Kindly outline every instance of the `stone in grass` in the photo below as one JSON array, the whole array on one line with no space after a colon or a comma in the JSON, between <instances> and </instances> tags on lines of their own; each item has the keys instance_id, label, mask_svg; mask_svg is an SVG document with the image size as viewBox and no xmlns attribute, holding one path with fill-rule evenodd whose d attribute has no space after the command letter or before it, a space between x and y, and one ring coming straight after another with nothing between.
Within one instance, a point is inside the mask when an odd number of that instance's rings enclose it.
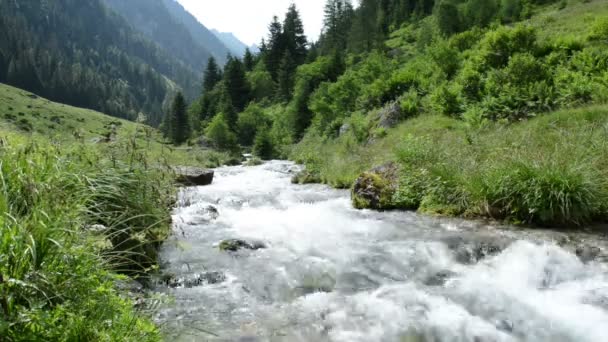
<instances>
[{"instance_id":1,"label":"stone in grass","mask_svg":"<svg viewBox=\"0 0 608 342\"><path fill-rule=\"evenodd\" d=\"M266 248L266 245L260 242L250 242L240 239L229 239L221 242L219 246L220 251L231 252L236 252L243 249L250 250L257 250Z\"/></svg>"},{"instance_id":2,"label":"stone in grass","mask_svg":"<svg viewBox=\"0 0 608 342\"><path fill-rule=\"evenodd\" d=\"M351 197L353 206L358 209L374 209L379 210L394 209L393 196L397 188L398 184L399 168L397 164L391 162L375 168L360 175L356 180L352 188Z\"/></svg>"}]
</instances>

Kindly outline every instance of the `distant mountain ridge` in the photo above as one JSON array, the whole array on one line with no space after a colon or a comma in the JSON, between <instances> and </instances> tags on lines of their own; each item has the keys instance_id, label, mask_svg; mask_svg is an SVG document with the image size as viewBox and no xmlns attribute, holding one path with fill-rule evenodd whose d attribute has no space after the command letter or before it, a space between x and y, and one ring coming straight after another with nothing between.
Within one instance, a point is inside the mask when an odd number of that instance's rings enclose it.
<instances>
[{"instance_id":1,"label":"distant mountain ridge","mask_svg":"<svg viewBox=\"0 0 608 342\"><path fill-rule=\"evenodd\" d=\"M237 38L233 33L229 32L220 32L216 29L212 29L211 32L227 46L232 54L238 57L242 57L245 53L246 49L249 48L253 52L259 51L257 45L248 46Z\"/></svg>"}]
</instances>

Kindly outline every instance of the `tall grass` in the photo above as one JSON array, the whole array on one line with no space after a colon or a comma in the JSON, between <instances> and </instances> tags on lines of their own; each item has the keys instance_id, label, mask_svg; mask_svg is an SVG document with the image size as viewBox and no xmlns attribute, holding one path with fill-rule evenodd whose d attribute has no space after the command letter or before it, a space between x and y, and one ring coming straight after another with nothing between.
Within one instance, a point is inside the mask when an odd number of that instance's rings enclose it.
<instances>
[{"instance_id":1,"label":"tall grass","mask_svg":"<svg viewBox=\"0 0 608 342\"><path fill-rule=\"evenodd\" d=\"M389 132L385 138L354 144L348 134L335 139L321 139L310 136L293 149L293 159L307 163L308 167L318 171L322 180L331 185L352 184L361 172L391 160L397 161L401 164L400 181L389 207L418 210L429 213L475 217L490 217L517 223L547 226L572 227L585 225L608 217L608 106L597 106L573 110L565 110L547 114L531 120L513 124L488 123L474 127L461 120L432 115L425 115L409 120Z\"/></svg>"},{"instance_id":2,"label":"tall grass","mask_svg":"<svg viewBox=\"0 0 608 342\"><path fill-rule=\"evenodd\" d=\"M115 283L120 277L115 273L141 274L156 263L156 246L168 234L169 211L172 195L169 176L159 169L147 169L146 165L132 156L134 152L126 149L119 162L84 146L66 149L51 145L44 141L12 144L10 139L5 139L0 155L0 335L4 341L159 341L159 331L149 320L135 310L132 303L115 289Z\"/></svg>"}]
</instances>

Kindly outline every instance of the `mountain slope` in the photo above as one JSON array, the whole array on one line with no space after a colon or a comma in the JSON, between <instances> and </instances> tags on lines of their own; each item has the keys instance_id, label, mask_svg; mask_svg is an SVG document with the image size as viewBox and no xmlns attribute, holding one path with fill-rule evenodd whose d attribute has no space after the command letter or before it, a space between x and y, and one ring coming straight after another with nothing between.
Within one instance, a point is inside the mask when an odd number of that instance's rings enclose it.
<instances>
[{"instance_id":1,"label":"mountain slope","mask_svg":"<svg viewBox=\"0 0 608 342\"><path fill-rule=\"evenodd\" d=\"M131 28L124 19L109 10L98 0L77 1L72 0L0 2L0 81L28 90L52 100L101 111L117 117L135 119L141 111L145 114L151 124L160 124L163 113L163 105L175 90L175 86L182 88L190 97L197 92L198 78L191 69Z\"/></svg>"},{"instance_id":2,"label":"mountain slope","mask_svg":"<svg viewBox=\"0 0 608 342\"><path fill-rule=\"evenodd\" d=\"M162 0L132 0L128 1L120 0L102 0L105 4L125 18L132 27L144 34L147 38L156 43L167 52L183 62L195 71L200 73L203 69L207 61L212 54L201 41L195 40L186 26L170 12L165 4L170 2Z\"/></svg>"},{"instance_id":3,"label":"mountain slope","mask_svg":"<svg viewBox=\"0 0 608 342\"><path fill-rule=\"evenodd\" d=\"M224 43L225 46L227 46L232 54L239 57L243 56L245 54L245 50L248 48L247 45L240 41L233 33L227 32L220 32L214 29L212 29L213 34Z\"/></svg>"},{"instance_id":4,"label":"mountain slope","mask_svg":"<svg viewBox=\"0 0 608 342\"><path fill-rule=\"evenodd\" d=\"M194 41L207 49L216 59L220 64L224 64L226 60L226 56L230 51L219 38L218 38L206 27L187 11L175 0L162 0L170 13L184 25L189 32Z\"/></svg>"}]
</instances>

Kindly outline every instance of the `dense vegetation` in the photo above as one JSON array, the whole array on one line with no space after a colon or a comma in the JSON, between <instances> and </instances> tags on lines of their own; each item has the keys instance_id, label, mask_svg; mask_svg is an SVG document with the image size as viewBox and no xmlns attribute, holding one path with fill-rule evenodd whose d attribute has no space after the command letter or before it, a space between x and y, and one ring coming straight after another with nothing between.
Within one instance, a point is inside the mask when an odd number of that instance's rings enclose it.
<instances>
[{"instance_id":1,"label":"dense vegetation","mask_svg":"<svg viewBox=\"0 0 608 342\"><path fill-rule=\"evenodd\" d=\"M384 208L404 208L458 215L487 216L540 224L584 224L605 216L608 191L603 173L605 162L601 133L603 107L552 115L554 119L572 116L561 135L579 137L569 146L550 133L554 124L550 119L525 122L544 113L606 102L608 90L607 5L602 1L454 0L430 1L364 1L355 9L348 0L327 0L325 26L319 42L306 45L297 10L291 7L282 23L276 18L270 23L268 40L263 41L260 54L229 61L223 74L214 70L201 98L189 108L195 128L222 149L233 150L237 144L264 151L264 157L291 157L308 165L310 180L324 181L339 187L350 187L360 173L382 162L395 161L400 164L400 179ZM507 138L502 131L515 135L526 132L532 136L518 142ZM406 151L408 145L422 150ZM418 160L417 153L430 156ZM490 190L489 185L504 187Z\"/></svg>"}]
</instances>

